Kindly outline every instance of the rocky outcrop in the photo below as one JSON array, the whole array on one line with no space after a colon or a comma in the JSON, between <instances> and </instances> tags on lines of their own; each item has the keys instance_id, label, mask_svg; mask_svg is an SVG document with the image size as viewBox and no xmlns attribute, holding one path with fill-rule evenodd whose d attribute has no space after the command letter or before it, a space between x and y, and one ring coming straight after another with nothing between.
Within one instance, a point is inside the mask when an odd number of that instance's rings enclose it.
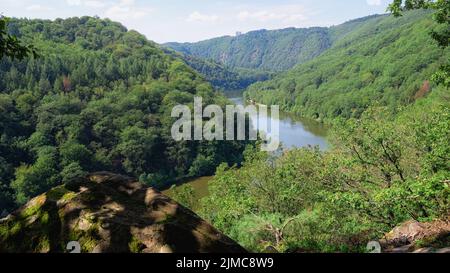
<instances>
[{"instance_id":1,"label":"rocky outcrop","mask_svg":"<svg viewBox=\"0 0 450 273\"><path fill-rule=\"evenodd\" d=\"M415 221L409 221L395 228L384 236L380 243L384 252L397 253L404 253L408 252L421 253L450 253L450 217L443 220L439 220L427 223L422 223Z\"/></svg>"},{"instance_id":2,"label":"rocky outcrop","mask_svg":"<svg viewBox=\"0 0 450 273\"><path fill-rule=\"evenodd\" d=\"M173 201L152 188L148 188L134 179L109 173L95 173L54 189L31 200L23 207L0 221L0 252L66 252L67 242L76 241L81 247L81 252L126 252L149 253L235 253L246 252L243 248L200 218L196 214Z\"/></svg>"}]
</instances>

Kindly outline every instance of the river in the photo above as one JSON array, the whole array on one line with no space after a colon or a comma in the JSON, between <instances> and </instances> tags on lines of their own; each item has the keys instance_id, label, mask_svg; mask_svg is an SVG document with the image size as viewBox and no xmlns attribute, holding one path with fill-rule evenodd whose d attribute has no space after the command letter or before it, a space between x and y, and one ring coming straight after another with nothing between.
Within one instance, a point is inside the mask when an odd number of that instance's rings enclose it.
<instances>
[{"instance_id":1,"label":"river","mask_svg":"<svg viewBox=\"0 0 450 273\"><path fill-rule=\"evenodd\" d=\"M280 112L279 120L278 120L280 127L280 140L282 143L283 147L288 149L305 147L310 146L318 146L321 150L326 150L328 146L326 138L327 134L327 128L322 124L313 120L300 117L294 114ZM180 186L181 187L186 186L187 183L193 187L196 197L198 200L208 195L208 185L213 177L200 177ZM233 102L238 105L244 105L243 96L234 94L228 97ZM249 116L254 127L258 117L254 116ZM171 197L172 192L170 189L162 192ZM269 112L266 122L270 124L272 118Z\"/></svg>"},{"instance_id":2,"label":"river","mask_svg":"<svg viewBox=\"0 0 450 273\"><path fill-rule=\"evenodd\" d=\"M284 147L288 149L312 146L319 146L322 150L326 150L328 146L326 139L327 129L323 124L310 119L302 118L297 115L283 112L280 112L279 119L274 121L278 121L280 128L279 135L280 133L280 140ZM240 97L236 97L228 98L237 105L242 105L244 104L242 96ZM272 120L269 110L268 117L260 119L267 124L271 124ZM256 123L258 118L257 116L249 116L254 127L256 127ZM263 132L270 135L268 131Z\"/></svg>"}]
</instances>

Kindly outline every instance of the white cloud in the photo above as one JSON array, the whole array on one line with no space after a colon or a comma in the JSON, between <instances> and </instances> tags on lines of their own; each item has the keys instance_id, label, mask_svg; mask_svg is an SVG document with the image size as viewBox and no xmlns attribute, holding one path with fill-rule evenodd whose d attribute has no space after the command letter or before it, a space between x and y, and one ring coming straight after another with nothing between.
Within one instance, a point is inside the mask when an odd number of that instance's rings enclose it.
<instances>
[{"instance_id":1,"label":"white cloud","mask_svg":"<svg viewBox=\"0 0 450 273\"><path fill-rule=\"evenodd\" d=\"M80 1L82 0L66 0L67 4L70 6L80 6L82 2Z\"/></svg>"},{"instance_id":2,"label":"white cloud","mask_svg":"<svg viewBox=\"0 0 450 273\"><path fill-rule=\"evenodd\" d=\"M186 20L186 21L191 22L215 22L219 20L220 19L219 16L218 16L214 14L213 15L209 15L203 14L197 11L196 11L192 13L191 13Z\"/></svg>"},{"instance_id":3,"label":"white cloud","mask_svg":"<svg viewBox=\"0 0 450 273\"><path fill-rule=\"evenodd\" d=\"M107 9L105 13L106 16L112 19L122 20L131 19L138 19L144 17L149 14L152 10L153 9L141 7L137 7L134 0L120 0L118 3L114 4Z\"/></svg>"},{"instance_id":4,"label":"white cloud","mask_svg":"<svg viewBox=\"0 0 450 273\"><path fill-rule=\"evenodd\" d=\"M66 0L66 3L70 6L78 6L88 8L98 9L103 8L104 12L102 13L107 17L111 19L123 21L124 20L134 19L138 19L144 17L150 13L153 10L145 7L137 6L135 0Z\"/></svg>"},{"instance_id":5,"label":"white cloud","mask_svg":"<svg viewBox=\"0 0 450 273\"><path fill-rule=\"evenodd\" d=\"M70 6L84 6L90 8L102 8L107 6L107 4L105 1L95 0L66 0L66 3Z\"/></svg>"},{"instance_id":6,"label":"white cloud","mask_svg":"<svg viewBox=\"0 0 450 273\"><path fill-rule=\"evenodd\" d=\"M258 10L252 11L245 10L238 13L237 18L242 21L250 20L254 20L262 22L273 21L280 21L284 23L294 23L307 20L306 12L303 6L299 5L285 5L281 6L277 6L269 9Z\"/></svg>"},{"instance_id":7,"label":"white cloud","mask_svg":"<svg viewBox=\"0 0 450 273\"><path fill-rule=\"evenodd\" d=\"M25 8L29 11L38 12L50 11L54 9L53 8L45 6L44 6L37 4L33 4L35 5L31 5Z\"/></svg>"},{"instance_id":8,"label":"white cloud","mask_svg":"<svg viewBox=\"0 0 450 273\"><path fill-rule=\"evenodd\" d=\"M135 4L135 0L120 0L120 3L118 4L126 6L129 5L127 6L133 5Z\"/></svg>"},{"instance_id":9,"label":"white cloud","mask_svg":"<svg viewBox=\"0 0 450 273\"><path fill-rule=\"evenodd\" d=\"M382 0L366 0L367 4L371 6L380 6L382 4L381 1Z\"/></svg>"},{"instance_id":10,"label":"white cloud","mask_svg":"<svg viewBox=\"0 0 450 273\"><path fill-rule=\"evenodd\" d=\"M106 6L106 3L100 1L90 0L89 1L85 1L84 4L86 7L97 8L102 8Z\"/></svg>"}]
</instances>

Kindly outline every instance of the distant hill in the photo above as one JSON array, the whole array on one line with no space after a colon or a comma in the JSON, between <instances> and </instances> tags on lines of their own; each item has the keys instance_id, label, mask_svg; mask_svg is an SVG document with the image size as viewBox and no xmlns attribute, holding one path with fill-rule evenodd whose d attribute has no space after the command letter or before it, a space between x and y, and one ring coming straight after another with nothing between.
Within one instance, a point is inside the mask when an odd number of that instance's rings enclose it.
<instances>
[{"instance_id":1,"label":"distant hill","mask_svg":"<svg viewBox=\"0 0 450 273\"><path fill-rule=\"evenodd\" d=\"M291 70L276 77L272 80L252 85L247 92L247 97L266 104L279 104L283 109L316 118L353 117L359 117L363 111L371 105L378 104L388 106L394 113L397 108L413 102L420 90L426 93L430 87L428 81L436 70L450 58L449 49L440 49L429 35L430 30L435 26L430 13L425 11L407 12L402 18L396 18L389 16L375 16L346 23L342 25L330 28L329 33L333 43L332 47L316 58L308 62L298 65Z\"/></svg>"},{"instance_id":2,"label":"distant hill","mask_svg":"<svg viewBox=\"0 0 450 273\"><path fill-rule=\"evenodd\" d=\"M171 48L180 54L176 55L202 75L215 87L222 90L236 90L244 89L253 83L270 79L277 73L288 70L298 64L304 63L319 56L333 45L337 41L353 31L366 21L375 18L383 18L383 15L374 15L353 20L340 25L328 28L319 27L305 28L289 28L277 30L257 30L235 36L224 36L194 43L167 43L163 45L168 48L169 53Z\"/></svg>"},{"instance_id":3,"label":"distant hill","mask_svg":"<svg viewBox=\"0 0 450 273\"><path fill-rule=\"evenodd\" d=\"M178 58L184 60L186 64L204 76L206 80L210 83L217 89L225 91L238 90L243 90L255 82L268 80L273 73L248 69L233 69L210 59L204 59L175 51L169 48L164 48L165 52L168 54Z\"/></svg>"},{"instance_id":4,"label":"distant hill","mask_svg":"<svg viewBox=\"0 0 450 273\"><path fill-rule=\"evenodd\" d=\"M289 28L277 30L261 30L253 31L235 36L225 36L202 41L194 43L166 43L164 45L181 53L203 59L212 60L233 69L238 68L257 69L257 70L277 72L288 70L298 64L306 62L318 56L333 45L333 43L342 38L369 20L386 17L384 15L373 15L349 21L340 25L328 28L324 27L298 28Z\"/></svg>"},{"instance_id":5,"label":"distant hill","mask_svg":"<svg viewBox=\"0 0 450 273\"><path fill-rule=\"evenodd\" d=\"M167 43L166 46L185 54L190 55L204 59L210 59L232 68L241 68L256 69L268 71L283 71L288 69L299 63L307 61L319 55L331 45L328 29L316 27L316 28L301 29L291 28L279 30L262 30L254 31L234 37L230 36L221 37L195 43Z\"/></svg>"}]
</instances>

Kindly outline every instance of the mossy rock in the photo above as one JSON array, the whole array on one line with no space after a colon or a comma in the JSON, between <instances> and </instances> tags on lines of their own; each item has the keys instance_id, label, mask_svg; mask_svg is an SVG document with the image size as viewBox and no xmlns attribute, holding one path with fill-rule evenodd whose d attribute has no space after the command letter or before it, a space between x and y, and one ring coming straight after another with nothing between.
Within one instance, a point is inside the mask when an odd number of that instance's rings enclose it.
<instances>
[{"instance_id":1,"label":"mossy rock","mask_svg":"<svg viewBox=\"0 0 450 273\"><path fill-rule=\"evenodd\" d=\"M147 187L134 179L104 172L92 174L68 184L57 187L29 201L26 205L0 221L0 252L69 252L66 248L68 242L76 241L80 244L81 252L120 252L145 253L154 252L165 253L170 252L193 253L201 252L208 253L235 253L246 252L243 248L229 238L222 234L191 211L178 204L155 190Z\"/></svg>"}]
</instances>

